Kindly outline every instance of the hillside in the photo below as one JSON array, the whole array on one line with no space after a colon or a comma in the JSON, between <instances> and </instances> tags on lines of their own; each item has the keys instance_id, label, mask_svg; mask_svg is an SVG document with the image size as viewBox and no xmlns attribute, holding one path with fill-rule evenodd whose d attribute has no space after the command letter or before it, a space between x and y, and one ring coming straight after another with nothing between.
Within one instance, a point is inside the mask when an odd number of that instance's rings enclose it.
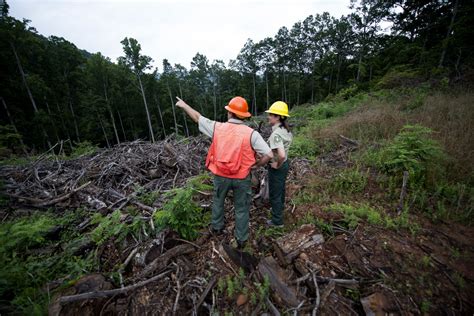
<instances>
[{"instance_id":1,"label":"hillside","mask_svg":"<svg viewBox=\"0 0 474 316\"><path fill-rule=\"evenodd\" d=\"M218 313L310 313L315 310L322 314L359 314L381 311L397 314L471 314L474 309L472 303L474 280L471 268L474 262L472 139L473 95L469 92L422 88L382 90L368 94L346 91L323 103L296 107L291 111L295 137L288 183L284 229L268 228L264 224L269 210L264 200L255 199L251 211L251 242L242 253L232 249L233 214L230 202L226 208L226 228L224 236L213 236L207 229L212 183L202 164L209 141L202 138L168 139L158 143L135 142L100 150L94 149L69 159L55 155L43 155L28 164L2 166L2 219L1 233L2 283L1 288L2 312L44 313L48 307L50 313L118 314L156 312L181 314L192 310L198 314ZM402 189L404 170L409 170L406 187ZM255 194L260 183L255 181Z\"/></svg>"}]
</instances>

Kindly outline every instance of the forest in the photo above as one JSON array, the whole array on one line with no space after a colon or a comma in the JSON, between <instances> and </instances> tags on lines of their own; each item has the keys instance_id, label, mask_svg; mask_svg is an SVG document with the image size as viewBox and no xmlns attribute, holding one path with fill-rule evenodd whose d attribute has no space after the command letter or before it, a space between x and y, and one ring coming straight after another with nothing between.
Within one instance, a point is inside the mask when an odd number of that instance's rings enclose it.
<instances>
[{"instance_id":1,"label":"forest","mask_svg":"<svg viewBox=\"0 0 474 316\"><path fill-rule=\"evenodd\" d=\"M276 31L275 35L259 41L248 39L236 57L227 65L221 60L211 61L197 51L189 66L171 63L173 56L146 56L142 54L140 43L124 34L123 55L116 62L99 53L92 54L77 47L66 39L54 36L46 38L36 32L33 21L20 21L8 15L8 3L2 6L1 30L0 89L3 137L1 147L21 153L21 147L36 152L51 148L54 143L68 140L66 146L70 151L77 143L86 142L104 147L135 139L155 141L173 133L186 136L196 135L198 129L174 108L175 96L180 96L197 107L204 116L214 119L222 119L225 113L223 106L236 94L248 99L253 115L263 112L274 100L280 99L292 106L308 103L314 104L348 88L352 93L369 90L374 87L387 88L400 84L408 86L425 80L460 82L471 76L473 42L470 26L473 22L471 1L351 1L352 14L335 18L327 13L309 15L289 28L283 27ZM151 62L162 58L161 67L152 69Z\"/></svg>"}]
</instances>

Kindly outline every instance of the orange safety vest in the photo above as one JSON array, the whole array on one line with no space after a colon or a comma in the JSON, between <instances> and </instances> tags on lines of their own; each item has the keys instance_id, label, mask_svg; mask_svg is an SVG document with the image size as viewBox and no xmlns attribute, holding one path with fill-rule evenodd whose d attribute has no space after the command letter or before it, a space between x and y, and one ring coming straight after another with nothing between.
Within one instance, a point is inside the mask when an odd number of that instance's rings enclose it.
<instances>
[{"instance_id":1,"label":"orange safety vest","mask_svg":"<svg viewBox=\"0 0 474 316\"><path fill-rule=\"evenodd\" d=\"M206 166L213 174L224 177L238 179L243 179L247 177L251 168L256 163L255 152L251 145L251 136L254 130L247 126L242 124L224 123L215 122L213 138L206 160Z\"/></svg>"}]
</instances>

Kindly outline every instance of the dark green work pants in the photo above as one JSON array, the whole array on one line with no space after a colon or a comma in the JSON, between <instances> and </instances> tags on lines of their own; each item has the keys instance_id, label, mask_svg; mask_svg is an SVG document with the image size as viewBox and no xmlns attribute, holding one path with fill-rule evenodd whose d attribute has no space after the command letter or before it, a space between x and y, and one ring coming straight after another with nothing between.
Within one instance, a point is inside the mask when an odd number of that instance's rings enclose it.
<instances>
[{"instance_id":1,"label":"dark green work pants","mask_svg":"<svg viewBox=\"0 0 474 316\"><path fill-rule=\"evenodd\" d=\"M223 177L215 175L214 178L214 189L212 213L212 227L216 230L224 229L224 204L225 198L229 190L233 191L234 198L235 218L235 236L236 240L243 242L248 239L249 221L249 213L252 196L251 185L251 178L249 174L245 179L235 179Z\"/></svg>"},{"instance_id":2,"label":"dark green work pants","mask_svg":"<svg viewBox=\"0 0 474 316\"><path fill-rule=\"evenodd\" d=\"M279 169L276 169L269 167L268 175L269 177L269 196L271 208L272 221L274 225L283 225L283 215L285 200L285 188L287 173L288 175L289 165L288 160L283 163Z\"/></svg>"}]
</instances>

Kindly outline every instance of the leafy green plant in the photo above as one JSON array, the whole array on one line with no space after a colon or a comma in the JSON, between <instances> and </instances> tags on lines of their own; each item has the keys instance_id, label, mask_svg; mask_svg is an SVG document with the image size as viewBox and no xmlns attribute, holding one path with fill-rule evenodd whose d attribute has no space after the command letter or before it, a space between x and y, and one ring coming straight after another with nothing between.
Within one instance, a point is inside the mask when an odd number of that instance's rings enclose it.
<instances>
[{"instance_id":1,"label":"leafy green plant","mask_svg":"<svg viewBox=\"0 0 474 316\"><path fill-rule=\"evenodd\" d=\"M95 243L99 245L103 243L112 237L115 237L117 241L123 240L129 232L126 228L126 224L121 221L121 213L118 209L110 215L106 217L103 216L99 213L94 214L92 220L92 224L99 224L91 233L91 238Z\"/></svg>"},{"instance_id":2,"label":"leafy green plant","mask_svg":"<svg viewBox=\"0 0 474 316\"><path fill-rule=\"evenodd\" d=\"M404 171L408 171L410 176L410 181L415 184L424 185L435 182L441 175L443 171L441 167L443 162L446 158L438 142L430 138L431 129L418 125L406 125L390 144L380 152L378 159L378 166L383 170L391 174L401 177Z\"/></svg>"},{"instance_id":3,"label":"leafy green plant","mask_svg":"<svg viewBox=\"0 0 474 316\"><path fill-rule=\"evenodd\" d=\"M330 186L336 191L342 193L353 193L360 192L364 190L367 184L368 178L367 174L360 171L357 167L356 169L351 169L345 170L336 175L336 176Z\"/></svg>"},{"instance_id":4,"label":"leafy green plant","mask_svg":"<svg viewBox=\"0 0 474 316\"><path fill-rule=\"evenodd\" d=\"M74 144L74 148L69 157L72 158L77 158L84 155L89 155L94 153L98 150L98 146L94 145L89 141L82 141L84 142L79 142Z\"/></svg>"},{"instance_id":5,"label":"leafy green plant","mask_svg":"<svg viewBox=\"0 0 474 316\"><path fill-rule=\"evenodd\" d=\"M203 191L210 190L212 187L205 182L209 180L209 175L204 174L190 179L185 187L174 189L167 193L165 197L170 198L162 208L162 209L154 214L154 220L159 228L169 227L177 232L181 237L189 240L193 240L197 237L199 229L207 225L208 221L207 215L202 213L202 208L193 201L193 198L198 191Z\"/></svg>"},{"instance_id":6,"label":"leafy green plant","mask_svg":"<svg viewBox=\"0 0 474 316\"><path fill-rule=\"evenodd\" d=\"M64 277L66 282L72 280L93 269L94 265L94 254L90 253L85 257L78 257L73 255L73 250L66 248L65 253L53 253L48 251L56 241L51 241L46 238L49 231L57 225L67 223L60 218L49 214L41 214L0 224L0 238L2 242L0 246L0 284L0 298L8 300L4 304L22 314L46 314L48 299L48 293L40 288L47 282ZM44 248L46 253L41 252L35 253L32 248Z\"/></svg>"}]
</instances>

